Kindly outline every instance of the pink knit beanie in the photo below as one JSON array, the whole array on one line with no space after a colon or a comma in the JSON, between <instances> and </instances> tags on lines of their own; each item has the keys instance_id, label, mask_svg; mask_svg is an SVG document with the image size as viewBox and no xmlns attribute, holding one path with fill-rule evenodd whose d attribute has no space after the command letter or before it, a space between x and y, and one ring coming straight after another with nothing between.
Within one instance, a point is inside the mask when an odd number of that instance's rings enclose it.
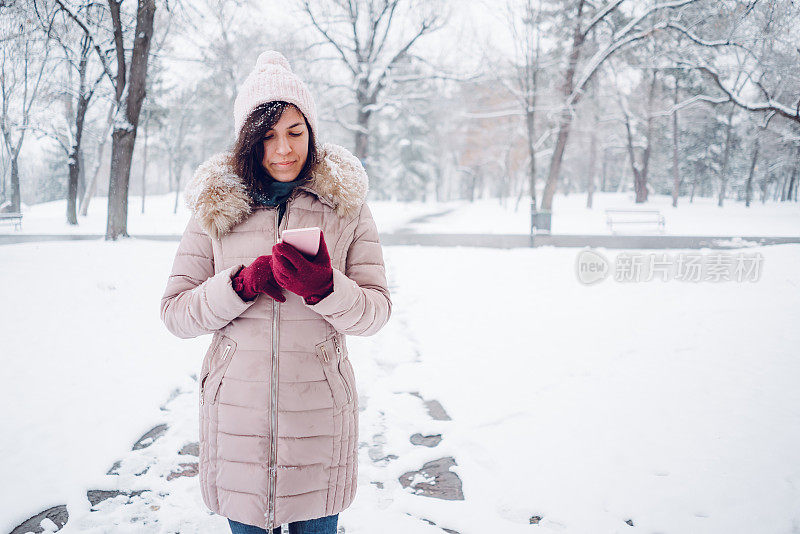
<instances>
[{"instance_id":1,"label":"pink knit beanie","mask_svg":"<svg viewBox=\"0 0 800 534\"><path fill-rule=\"evenodd\" d=\"M234 103L234 124L237 138L245 121L249 115L258 105L272 101L284 101L294 104L304 115L316 138L319 139L319 133L317 129L316 110L315 103L305 84L292 72L289 62L281 53L273 50L268 50L259 55L254 69L240 87Z\"/></svg>"}]
</instances>

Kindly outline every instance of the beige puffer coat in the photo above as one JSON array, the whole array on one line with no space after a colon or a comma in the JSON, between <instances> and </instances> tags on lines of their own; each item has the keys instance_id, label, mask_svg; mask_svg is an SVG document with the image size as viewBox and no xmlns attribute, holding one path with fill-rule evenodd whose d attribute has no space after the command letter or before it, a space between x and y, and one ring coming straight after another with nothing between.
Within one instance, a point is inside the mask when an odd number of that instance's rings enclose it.
<instances>
[{"instance_id":1,"label":"beige puffer coat","mask_svg":"<svg viewBox=\"0 0 800 534\"><path fill-rule=\"evenodd\" d=\"M391 303L377 228L365 200L368 186L366 173L358 160L344 148L326 143L310 180L292 192L279 228L277 208L252 205L242 179L234 173L225 154L218 154L199 166L186 190L186 202L193 212L179 245L161 303L161 318L170 332L183 339L214 333L200 372L200 481L203 500L210 510L225 517L269 530L285 523L333 515L350 506L357 488L358 402L354 373L348 355L345 335L369 336L379 331L391 316ZM270 254L283 229L319 226L323 231L333 266L334 292L315 305L307 305L300 296L283 289L287 302L279 304L266 294L244 302L232 288L231 277L261 254Z\"/></svg>"}]
</instances>

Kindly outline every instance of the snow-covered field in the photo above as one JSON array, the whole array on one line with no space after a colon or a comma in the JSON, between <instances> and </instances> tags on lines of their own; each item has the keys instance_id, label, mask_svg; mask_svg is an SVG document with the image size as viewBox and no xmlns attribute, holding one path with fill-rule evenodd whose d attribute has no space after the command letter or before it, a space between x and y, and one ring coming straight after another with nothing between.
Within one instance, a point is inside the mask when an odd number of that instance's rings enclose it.
<instances>
[{"instance_id":1,"label":"snow-covered field","mask_svg":"<svg viewBox=\"0 0 800 534\"><path fill-rule=\"evenodd\" d=\"M591 286L581 284L575 276L576 248L503 249L384 247L394 306L392 319L376 337L348 339L359 388L361 408L359 493L353 506L339 516L348 534L441 533L445 527L466 534L482 532L647 533L785 533L800 532L800 330L800 244L748 248L763 255L762 276L755 282L617 282L612 278ZM71 519L62 532L228 532L226 520L204 510L196 477L165 478L179 463L196 460L176 452L197 437L197 373L210 336L183 341L170 335L159 320L159 302L177 243L132 240L113 243L96 241L15 244L0 247L0 333L3 349L2 428L0 435L0 530L5 531L52 505L67 504ZM432 459L453 456L466 500L448 501L417 495L401 486L397 478ZM152 490L124 505L125 497L108 500L89 513L87 489ZM169 431L149 448L131 452L131 446L142 434L159 423L168 423ZM439 401L453 420L432 420L419 397ZM443 435L440 445L431 448L411 444L408 437L415 433ZM104 474L116 460L123 460L118 476ZM186 222L163 220L177 232ZM617 251L601 251L612 261Z\"/></svg>"},{"instance_id":2,"label":"snow-covered field","mask_svg":"<svg viewBox=\"0 0 800 534\"><path fill-rule=\"evenodd\" d=\"M28 206L22 205L23 221L21 230L16 230L10 225L0 226L0 234L105 234L107 221L107 198L96 197L92 201L85 217L79 216L77 226L66 224L66 202L62 200ZM189 216L189 210L184 205L182 192L175 211L175 193L171 194L148 196L145 201L145 213L142 213L141 197L129 196L127 227L129 235L168 234L182 234ZM402 203L379 201L370 201L369 204L381 232L391 232L404 225L410 219L417 216L440 211L437 204L420 202Z\"/></svg>"},{"instance_id":3,"label":"snow-covered field","mask_svg":"<svg viewBox=\"0 0 800 534\"><path fill-rule=\"evenodd\" d=\"M606 222L605 209L659 210L665 219L664 235L748 236L800 236L800 203L792 202L753 202L748 209L743 203L727 200L723 209L717 206L716 199L696 197L691 204L686 198L680 198L678 206L673 209L671 196L651 194L647 203L636 206L632 193L594 193L593 208L586 209L586 194L557 195L554 199L551 228L552 234L610 234ZM523 199L519 202L514 198L501 202L496 199L477 201L473 203L462 201L443 204L442 211L450 207L458 208L451 213L411 227L418 233L485 233L528 234L530 225L530 200ZM618 233L637 234L659 234L657 226L629 224L614 228Z\"/></svg>"},{"instance_id":4,"label":"snow-covered field","mask_svg":"<svg viewBox=\"0 0 800 534\"><path fill-rule=\"evenodd\" d=\"M743 203L727 200L723 208L717 207L715 199L696 197L692 203L682 197L677 208L671 207L671 196L652 195L646 204L636 206L631 193L595 193L592 210L585 208L586 198L584 194L556 195L553 206L552 234L609 234L604 210L610 208L637 209L659 209L666 221L664 235L751 236L800 236L800 203L790 202L753 202L748 209ZM390 233L404 227L420 233L483 233L528 234L530 225L529 201L510 198L501 201L496 199L437 203L429 202L400 203L384 201L369 201L380 232ZM99 197L93 200L86 217L79 217L78 227L65 224L65 204L63 200L23 207L23 222L21 231L7 225L0 227L0 233L84 233L105 234L106 225L107 200ZM141 214L141 197L129 197L128 234L181 234L189 213L180 197L177 213L173 214L175 194L146 197L145 214ZM655 225L623 225L618 227L620 233L650 234L659 232ZM406 225L407 221L419 216L449 212L421 224Z\"/></svg>"}]
</instances>

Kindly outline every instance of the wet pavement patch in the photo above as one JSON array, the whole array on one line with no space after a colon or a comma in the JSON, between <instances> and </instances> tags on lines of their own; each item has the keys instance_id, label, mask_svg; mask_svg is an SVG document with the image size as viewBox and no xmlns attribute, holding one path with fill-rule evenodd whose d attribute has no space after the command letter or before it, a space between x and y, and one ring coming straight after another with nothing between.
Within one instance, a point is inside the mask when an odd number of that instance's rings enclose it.
<instances>
[{"instance_id":1,"label":"wet pavement patch","mask_svg":"<svg viewBox=\"0 0 800 534\"><path fill-rule=\"evenodd\" d=\"M453 457L444 457L425 463L419 470L405 473L398 478L403 488L411 487L415 494L447 500L464 500L461 481L456 473L449 471L450 466L457 465Z\"/></svg>"},{"instance_id":2,"label":"wet pavement patch","mask_svg":"<svg viewBox=\"0 0 800 534\"><path fill-rule=\"evenodd\" d=\"M106 475L119 475L118 471L121 466L121 462L122 461L119 460L115 461L111 468L106 472Z\"/></svg>"},{"instance_id":3,"label":"wet pavement patch","mask_svg":"<svg viewBox=\"0 0 800 534\"><path fill-rule=\"evenodd\" d=\"M409 393L423 400L424 403L429 415L435 420L452 420L443 407L439 401L435 400L425 400L418 392L414 391Z\"/></svg>"},{"instance_id":4,"label":"wet pavement patch","mask_svg":"<svg viewBox=\"0 0 800 534\"><path fill-rule=\"evenodd\" d=\"M190 455L199 457L199 442L192 442L188 443L182 447L178 454L185 455Z\"/></svg>"},{"instance_id":5,"label":"wet pavement patch","mask_svg":"<svg viewBox=\"0 0 800 534\"><path fill-rule=\"evenodd\" d=\"M36 534L45 532L45 528L40 524L44 521L45 525L49 527L47 531L52 532L54 524L56 530L60 530L66 523L69 518L66 505L57 505L35 515L31 517L13 529L10 534L23 534L31 532Z\"/></svg>"},{"instance_id":6,"label":"wet pavement patch","mask_svg":"<svg viewBox=\"0 0 800 534\"><path fill-rule=\"evenodd\" d=\"M166 478L168 482L169 481L175 478L184 476L193 477L198 475L198 463L194 462L190 463L179 463L179 470L172 471Z\"/></svg>"},{"instance_id":7,"label":"wet pavement patch","mask_svg":"<svg viewBox=\"0 0 800 534\"><path fill-rule=\"evenodd\" d=\"M133 446L132 450L139 450L150 446L153 442L164 434L168 428L168 425L164 424L160 424L150 430L141 437Z\"/></svg>"},{"instance_id":8,"label":"wet pavement patch","mask_svg":"<svg viewBox=\"0 0 800 534\"><path fill-rule=\"evenodd\" d=\"M431 520L426 518L420 517L419 519L433 526L439 526L439 527L443 531L449 534L460 534L460 532L455 530L443 527L440 526L435 522ZM406 512L406 515L412 515L410 514Z\"/></svg>"},{"instance_id":9,"label":"wet pavement patch","mask_svg":"<svg viewBox=\"0 0 800 534\"><path fill-rule=\"evenodd\" d=\"M89 511L96 511L95 506L101 502L108 499L114 498L120 495L124 495L128 497L126 504L131 503L130 498L140 496L143 492L151 490L135 490L130 492L126 492L117 490L87 490L87 497L92 507Z\"/></svg>"},{"instance_id":10,"label":"wet pavement patch","mask_svg":"<svg viewBox=\"0 0 800 534\"><path fill-rule=\"evenodd\" d=\"M121 467L121 460L117 460L112 466L106 473L106 475L120 475L119 470ZM135 476L140 476L146 473L149 469L151 465L146 465L144 469L140 471L132 474Z\"/></svg>"},{"instance_id":11,"label":"wet pavement patch","mask_svg":"<svg viewBox=\"0 0 800 534\"><path fill-rule=\"evenodd\" d=\"M410 442L415 445L430 447L435 447L441 442L442 438L441 434L429 435L424 436L419 433L414 433L410 438Z\"/></svg>"},{"instance_id":12,"label":"wet pavement patch","mask_svg":"<svg viewBox=\"0 0 800 534\"><path fill-rule=\"evenodd\" d=\"M368 450L368 454L371 460L376 463L379 462L393 460L398 458L398 456L394 454L384 455L383 445L386 443L386 437L382 434L375 434L373 437L373 445Z\"/></svg>"}]
</instances>

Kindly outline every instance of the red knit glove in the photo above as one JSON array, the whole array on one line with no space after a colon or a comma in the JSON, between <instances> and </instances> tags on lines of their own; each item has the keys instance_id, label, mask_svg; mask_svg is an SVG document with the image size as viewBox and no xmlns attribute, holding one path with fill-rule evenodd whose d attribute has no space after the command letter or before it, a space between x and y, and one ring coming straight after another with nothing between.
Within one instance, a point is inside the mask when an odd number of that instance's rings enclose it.
<instances>
[{"instance_id":1,"label":"red knit glove","mask_svg":"<svg viewBox=\"0 0 800 534\"><path fill-rule=\"evenodd\" d=\"M287 301L279 285L276 283L272 267L273 257L269 255L263 255L258 257L248 266L243 268L232 280L233 287L243 300L252 300L256 298L258 294L267 294L275 300L281 302Z\"/></svg>"},{"instance_id":2,"label":"red knit glove","mask_svg":"<svg viewBox=\"0 0 800 534\"><path fill-rule=\"evenodd\" d=\"M322 231L321 230L319 249L315 257L310 259L290 244L281 242L275 244L272 249L273 259L273 270L275 279L280 286L294 293L303 297L306 304L315 304L330 294L333 290L333 274L331 262Z\"/></svg>"}]
</instances>

